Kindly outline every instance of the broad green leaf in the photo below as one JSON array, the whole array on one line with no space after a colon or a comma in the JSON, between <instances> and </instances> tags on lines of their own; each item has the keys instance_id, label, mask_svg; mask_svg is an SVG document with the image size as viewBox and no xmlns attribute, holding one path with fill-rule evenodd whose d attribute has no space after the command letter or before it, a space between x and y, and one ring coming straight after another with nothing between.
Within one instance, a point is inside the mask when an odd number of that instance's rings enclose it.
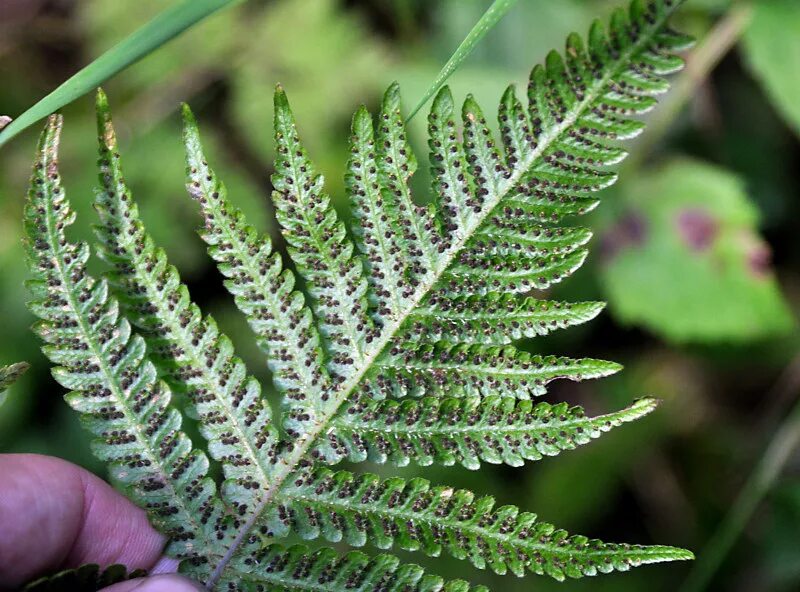
<instances>
[{"instance_id":1,"label":"broad green leaf","mask_svg":"<svg viewBox=\"0 0 800 592\"><path fill-rule=\"evenodd\" d=\"M156 49L199 21L220 9L240 0L185 0L167 9L155 18L75 74L53 91L13 121L0 132L0 147L23 130L98 86L117 73Z\"/></svg>"},{"instance_id":2,"label":"broad green leaf","mask_svg":"<svg viewBox=\"0 0 800 592\"><path fill-rule=\"evenodd\" d=\"M794 130L800 135L800 53L800 5L794 0L759 0L754 5L753 17L749 27L745 34L743 45L747 62L753 75L760 81L773 104Z\"/></svg>"},{"instance_id":3,"label":"broad green leaf","mask_svg":"<svg viewBox=\"0 0 800 592\"><path fill-rule=\"evenodd\" d=\"M605 258L602 274L612 312L623 322L644 326L664 337L678 342L747 341L778 334L792 328L792 318L770 267L770 249L757 232L758 212L748 198L741 181L730 172L698 161L676 160L657 172L641 176L625 190L635 205L610 228L602 239Z\"/></svg>"}]
</instances>

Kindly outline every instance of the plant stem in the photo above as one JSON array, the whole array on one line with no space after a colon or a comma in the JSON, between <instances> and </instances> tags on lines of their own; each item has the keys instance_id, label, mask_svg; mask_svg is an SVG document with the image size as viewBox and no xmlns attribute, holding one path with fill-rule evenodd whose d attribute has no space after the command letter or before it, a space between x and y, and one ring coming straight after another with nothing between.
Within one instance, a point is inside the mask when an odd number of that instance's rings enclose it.
<instances>
[{"instance_id":1,"label":"plant stem","mask_svg":"<svg viewBox=\"0 0 800 592\"><path fill-rule=\"evenodd\" d=\"M800 397L789 414L777 431L769 444L760 461L753 471L733 506L718 529L706 545L704 551L698 554L699 559L682 587L680 592L701 592L705 590L723 561L754 513L760 503L781 473L790 456L800 444Z\"/></svg>"}]
</instances>

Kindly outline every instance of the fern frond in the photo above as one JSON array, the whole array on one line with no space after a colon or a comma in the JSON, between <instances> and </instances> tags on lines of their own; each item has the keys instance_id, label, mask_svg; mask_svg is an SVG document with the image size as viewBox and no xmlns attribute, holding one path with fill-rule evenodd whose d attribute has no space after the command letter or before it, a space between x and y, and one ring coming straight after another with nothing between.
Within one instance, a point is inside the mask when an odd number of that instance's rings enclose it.
<instances>
[{"instance_id":1,"label":"fern frond","mask_svg":"<svg viewBox=\"0 0 800 592\"><path fill-rule=\"evenodd\" d=\"M313 456L331 465L345 459L355 462L369 461L404 466L412 462L425 466L437 463L448 466L458 463L469 469L477 470L483 462L517 466L584 445L615 427L638 419L653 411L659 403L653 398L643 398L622 410L594 417L586 417L583 409L563 403L554 405L496 396L439 399L430 397L419 400L385 401L364 400L350 407L333 422L333 428L313 451Z\"/></svg>"},{"instance_id":2,"label":"fern frond","mask_svg":"<svg viewBox=\"0 0 800 592\"><path fill-rule=\"evenodd\" d=\"M471 177L467 173L468 168L463 145L459 140L453 114L454 106L452 94L449 88L445 86L436 94L428 119L428 123L432 187L433 195L437 195L437 208L442 224L442 232L460 235L473 223L480 210L477 200L474 196L475 189Z\"/></svg>"},{"instance_id":3,"label":"fern frond","mask_svg":"<svg viewBox=\"0 0 800 592\"><path fill-rule=\"evenodd\" d=\"M363 382L362 391L376 398L411 396L420 396L428 394L459 396L496 394L523 399L544 395L549 382L560 378L578 381L611 375L622 368L619 364L600 360L531 355L509 345L500 347L470 344L454 345L441 342L434 345L413 343L395 347L373 364L373 374Z\"/></svg>"},{"instance_id":4,"label":"fern frond","mask_svg":"<svg viewBox=\"0 0 800 592\"><path fill-rule=\"evenodd\" d=\"M187 165L187 188L191 196L200 204L205 224L201 236L209 245L209 253L227 279L225 285L234 296L236 304L245 315L266 357L276 385L284 394L282 423L287 433L295 438L321 417L323 403L330 385L330 376L325 366L320 336L302 294L294 290L295 280L291 271L284 268L279 254L274 252L269 239L247 224L241 212L228 200L225 188L208 165L203 152L196 122L187 105L183 110Z\"/></svg>"},{"instance_id":5,"label":"fern frond","mask_svg":"<svg viewBox=\"0 0 800 592\"><path fill-rule=\"evenodd\" d=\"M588 252L585 248L562 254L556 254L545 257L532 258L516 256L490 255L465 249L448 271L442 274L439 286L432 291L433 298L442 295L460 296L485 295L492 293L525 293L534 290L543 290L571 275L583 264Z\"/></svg>"},{"instance_id":6,"label":"fern frond","mask_svg":"<svg viewBox=\"0 0 800 592\"><path fill-rule=\"evenodd\" d=\"M403 251L406 264L405 274L414 288L432 269L442 250L436 246L440 238L434 230L435 218L432 211L415 204L410 192L409 181L417 167L416 159L407 140L405 127L400 108L400 92L398 83L393 83L384 94L376 135L377 161L378 174L386 215L401 236L400 247Z\"/></svg>"},{"instance_id":7,"label":"fern frond","mask_svg":"<svg viewBox=\"0 0 800 592\"><path fill-rule=\"evenodd\" d=\"M209 443L209 454L222 463L227 478L231 480L224 493L227 500L237 505L242 515L258 501L260 491L268 486L278 443L276 431L272 425L270 408L262 397L260 383L248 374L243 362L234 353L230 339L219 331L213 319L202 315L198 307L193 303L174 266L169 264L165 253L145 230L122 173L117 144L106 97L102 91L98 91L97 104L100 180L102 187L96 194L95 207L103 224L96 228L103 258L115 268L109 275L110 284L132 323L142 332L154 363L172 387L186 391L192 409L198 418L202 435Z\"/></svg>"},{"instance_id":8,"label":"fern frond","mask_svg":"<svg viewBox=\"0 0 800 592\"><path fill-rule=\"evenodd\" d=\"M277 154L275 165L273 201L277 210L276 215L289 248L289 252L299 271L306 280L316 316L330 356L329 365L332 374L340 381L350 374L352 366L364 364L364 352L375 336L366 301L367 282L364 278L360 258L354 257L355 249L323 188L324 180L315 170L299 140L294 120L284 92L279 86L275 93L275 135Z\"/></svg>"},{"instance_id":9,"label":"fern frond","mask_svg":"<svg viewBox=\"0 0 800 592\"><path fill-rule=\"evenodd\" d=\"M297 545L287 548L277 545L270 545L257 551L252 558L232 565L233 576L220 582L224 589L233 592L255 592L263 590L311 592L488 592L484 586L470 587L469 583L459 580L445 581L439 577L425 574L421 567L411 564L401 564L398 558L385 554L372 558L360 552L350 552L342 557L329 547L310 552L305 546Z\"/></svg>"},{"instance_id":10,"label":"fern frond","mask_svg":"<svg viewBox=\"0 0 800 592\"><path fill-rule=\"evenodd\" d=\"M9 365L0 367L0 396L18 380L29 368L29 364L25 362L20 362Z\"/></svg>"},{"instance_id":11,"label":"fern frond","mask_svg":"<svg viewBox=\"0 0 800 592\"><path fill-rule=\"evenodd\" d=\"M355 476L350 473L323 470L282 490L276 508L264 523L271 532L284 536L289 528L306 539L324 538L333 542L342 540L352 545L361 546L368 542L380 548L398 547L438 557L443 550L457 558L467 560L480 569L488 568L499 574L511 573L522 577L527 571L548 575L558 580L621 571L643 564L691 558L691 554L684 550L661 546L618 545L571 535L513 506L495 507L492 497L476 498L472 492L445 487L433 487L424 479L405 480L398 478L384 480L369 474Z\"/></svg>"},{"instance_id":12,"label":"fern frond","mask_svg":"<svg viewBox=\"0 0 800 592\"><path fill-rule=\"evenodd\" d=\"M181 416L170 406L170 391L164 383L158 381L154 367L145 355L145 343L139 335L132 335L128 322L120 317L118 303L111 297L106 282L96 282L86 271L89 249L87 245L68 243L64 230L74 219L59 179L57 156L62 117L52 115L40 140L25 216L25 226L30 262L36 278L30 282L32 312L42 320L34 328L45 343L44 352L58 366L53 371L55 378L68 389L67 402L80 413L84 424L96 437L92 448L99 458L110 462L112 478L126 487L131 497L148 510L151 520L170 540L168 552L174 556L195 558L200 562L212 562L217 558L220 540L229 527L224 524L224 511L216 496L214 483L206 476L208 461L181 430Z\"/></svg>"},{"instance_id":13,"label":"fern frond","mask_svg":"<svg viewBox=\"0 0 800 592\"><path fill-rule=\"evenodd\" d=\"M407 182L416 165L405 138L396 85L386 93L373 138L363 110L356 116L348 185L354 205L362 210L357 220L360 254L355 252L299 140L283 89L276 92L276 138L279 152L275 178L278 218L298 269L310 283L314 307L325 341L333 386L322 393L323 403L314 394L291 412L308 420L280 458L275 478L260 507L241 527L207 584L212 585L226 577L227 565L253 554L245 547L273 502L307 475L312 454L350 404L366 395L378 398L403 394L464 397L496 394L523 398L543 394L547 382L559 378L580 379L606 375L619 369L609 362L530 356L507 346L501 348L477 342L414 341L415 314L448 299L470 299L471 306L494 305L502 292L521 299L517 294L547 287L573 273L585 260L588 232L565 224L566 217L585 213L599 203L592 194L614 182L617 176L606 168L625 154L611 142L636 135L644 125L633 118L652 107L652 95L666 87L662 76L681 62L671 52L686 44L686 38L670 31L665 24L681 0L633 1L629 12L616 11L607 34L597 22L591 29L586 46L576 34L569 37L564 58L554 52L532 70L525 107L511 90L505 92L500 111L501 140L496 142L478 104L469 96L462 109L463 141L458 140L447 90L441 91L429 120L435 184L446 189L431 208L416 207ZM590 573L601 568L588 560L590 549L575 543L576 568L555 563L547 570L555 574ZM652 558L679 559L690 555L655 547ZM636 561L649 557L643 549L630 556ZM377 245L378 221L387 229ZM612 567L625 568L625 560Z\"/></svg>"},{"instance_id":14,"label":"fern frond","mask_svg":"<svg viewBox=\"0 0 800 592\"><path fill-rule=\"evenodd\" d=\"M590 320L602 310L602 304L548 302L528 293L564 280L584 262L591 233L567 220L597 206L596 192L617 179L608 167L626 156L614 141L637 135L644 125L633 118L649 109L668 83L661 77L682 64L672 52L687 41L665 25L682 0L633 0L629 12L615 11L608 32L593 24L586 44L576 35L569 36L564 57L554 52L531 72L526 105L510 87L499 102L500 136L495 138L477 102L467 96L458 128L452 96L446 87L437 95L428 121L433 198L427 208L415 204L409 182L418 165L406 137L397 84L387 89L376 124L365 107L353 119L346 187L355 213L353 240L338 216L302 143L283 88L275 93L276 159L273 200L289 253L308 290L309 304L271 242L248 225L205 160L195 120L184 107L188 189L205 218L201 235L258 340L282 397L282 434L272 426L269 408L228 340L192 302L175 269L145 231L123 178L105 98L99 96L101 253L115 268L109 277L125 311L144 336L133 335L107 285L86 275L87 246L68 244L63 230L73 219L58 180L56 155L61 119L53 117L43 135L26 212L26 229L34 273L32 309L43 321L37 326L59 381L73 391L67 397L97 438L94 449L171 540L169 554L191 559L180 567L214 590L363 590L468 592L465 582L446 583L386 554L378 557L278 547L273 539L296 533L306 538L450 554L499 573L539 573L562 579L618 570L641 564L692 558L690 552L670 547L609 544L564 532L513 506L495 508L493 499L416 479L409 481L331 471L323 466L345 460L477 466L482 462L518 465L582 445L612 428L650 413L656 401L645 398L622 410L588 419L580 408L531 402L555 379L581 380L609 375L621 367L609 361L526 354L512 343ZM218 499L204 453L193 449L146 349L167 381L186 392L212 456L221 461L227 480Z\"/></svg>"},{"instance_id":15,"label":"fern frond","mask_svg":"<svg viewBox=\"0 0 800 592\"><path fill-rule=\"evenodd\" d=\"M555 330L583 323L593 319L604 309L604 303L597 302L570 303L536 299L530 297L521 299L509 294L493 294L483 297L451 297L429 298L426 304L417 308L409 317L409 327L405 337L414 342L425 342L474 343L487 345L498 344L507 344L513 341L547 334Z\"/></svg>"},{"instance_id":16,"label":"fern frond","mask_svg":"<svg viewBox=\"0 0 800 592\"><path fill-rule=\"evenodd\" d=\"M145 576L146 572L142 570L133 571L129 573L124 565L111 565L102 570L97 564L87 564L77 568L65 570L52 575L40 578L26 585L21 592L97 592L114 584L128 580Z\"/></svg>"},{"instance_id":17,"label":"fern frond","mask_svg":"<svg viewBox=\"0 0 800 592\"><path fill-rule=\"evenodd\" d=\"M387 213L386 194L381 188L378 159L375 142L372 117L363 105L355 114L352 122L351 155L345 177L348 193L352 196L354 221L353 230L368 271L367 278L370 284L376 321L399 313L413 292L413 288L407 276L407 249L402 246L407 239Z\"/></svg>"}]
</instances>

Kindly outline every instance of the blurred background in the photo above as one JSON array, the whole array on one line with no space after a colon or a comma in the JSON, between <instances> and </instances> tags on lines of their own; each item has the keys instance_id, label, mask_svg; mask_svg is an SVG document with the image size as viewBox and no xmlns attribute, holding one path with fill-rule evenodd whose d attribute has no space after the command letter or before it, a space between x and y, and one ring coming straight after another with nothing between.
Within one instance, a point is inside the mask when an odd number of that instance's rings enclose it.
<instances>
[{"instance_id":1,"label":"blurred background","mask_svg":"<svg viewBox=\"0 0 800 592\"><path fill-rule=\"evenodd\" d=\"M625 364L626 370L613 378L576 384L553 384L547 400L579 403L595 414L618 408L647 393L665 401L655 415L615 431L587 447L517 469L487 466L479 475L460 469L401 469L405 477L417 474L496 496L499 503L515 503L568 530L611 541L673 544L702 553L756 465L784 459L765 451L774 439L790 443L800 428L789 416L800 391L800 142L800 3L794 0L734 4L726 0L690 0L674 23L700 40L674 90L649 117L652 126L629 148L634 155L622 165L620 183L603 194L604 202L588 222L596 231L592 253L582 269L551 294L559 299L606 299L608 310L595 322L525 344L532 351L607 358ZM151 232L178 267L194 298L230 334L251 371L270 384L265 363L195 232L200 216L185 193L178 105L189 101L200 120L211 162L255 227L278 237L268 200L272 154L272 89L280 81L290 96L303 138L344 215L343 176L350 115L362 101L374 109L385 86L398 79L408 108L415 104L449 56L489 4L483 0L254 0L217 14L106 84L114 110L126 175ZM0 151L0 365L27 359L33 366L0 409L0 450L54 453L103 474L103 467L90 456L86 435L63 401L29 326L20 219L38 129L27 131ZM0 0L0 114L19 114L78 69L164 8L158 0ZM531 66L574 31L585 32L593 17L606 17L615 3L603 0L521 0L449 81L457 98L471 91L490 114L509 81L524 83ZM707 590L800 591L800 454L791 453ZM678 591L692 565L674 564L561 584L533 576L523 580L481 572L449 558L413 557L442 575L466 577L504 591ZM86 96L66 108L61 167L68 194L79 215L71 237L91 239L96 140L92 98ZM411 135L421 161L425 159L424 115L413 119ZM428 192L427 172L423 165L414 182L419 196Z\"/></svg>"}]
</instances>

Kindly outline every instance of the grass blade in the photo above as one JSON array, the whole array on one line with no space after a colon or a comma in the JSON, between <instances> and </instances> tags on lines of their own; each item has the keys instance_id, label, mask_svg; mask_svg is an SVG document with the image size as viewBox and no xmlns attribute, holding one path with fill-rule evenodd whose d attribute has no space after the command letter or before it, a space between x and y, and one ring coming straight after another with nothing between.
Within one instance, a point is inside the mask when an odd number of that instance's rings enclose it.
<instances>
[{"instance_id":1,"label":"grass blade","mask_svg":"<svg viewBox=\"0 0 800 592\"><path fill-rule=\"evenodd\" d=\"M798 399L791 411L776 432L728 513L699 556L700 560L696 563L680 590L682 592L703 592L707 590L718 570L748 524L761 502L769 492L800 445L800 399Z\"/></svg>"},{"instance_id":2,"label":"grass blade","mask_svg":"<svg viewBox=\"0 0 800 592\"><path fill-rule=\"evenodd\" d=\"M198 22L220 9L236 3L242 0L182 0L164 11L78 72L0 131L0 147L23 130L79 97L94 89L108 79L128 66L155 50Z\"/></svg>"},{"instance_id":3,"label":"grass blade","mask_svg":"<svg viewBox=\"0 0 800 592\"><path fill-rule=\"evenodd\" d=\"M422 107L439 89L449 77L471 53L480 41L500 20L515 4L517 0L495 0L478 21L441 70L422 98L411 112L406 121L410 121Z\"/></svg>"}]
</instances>

